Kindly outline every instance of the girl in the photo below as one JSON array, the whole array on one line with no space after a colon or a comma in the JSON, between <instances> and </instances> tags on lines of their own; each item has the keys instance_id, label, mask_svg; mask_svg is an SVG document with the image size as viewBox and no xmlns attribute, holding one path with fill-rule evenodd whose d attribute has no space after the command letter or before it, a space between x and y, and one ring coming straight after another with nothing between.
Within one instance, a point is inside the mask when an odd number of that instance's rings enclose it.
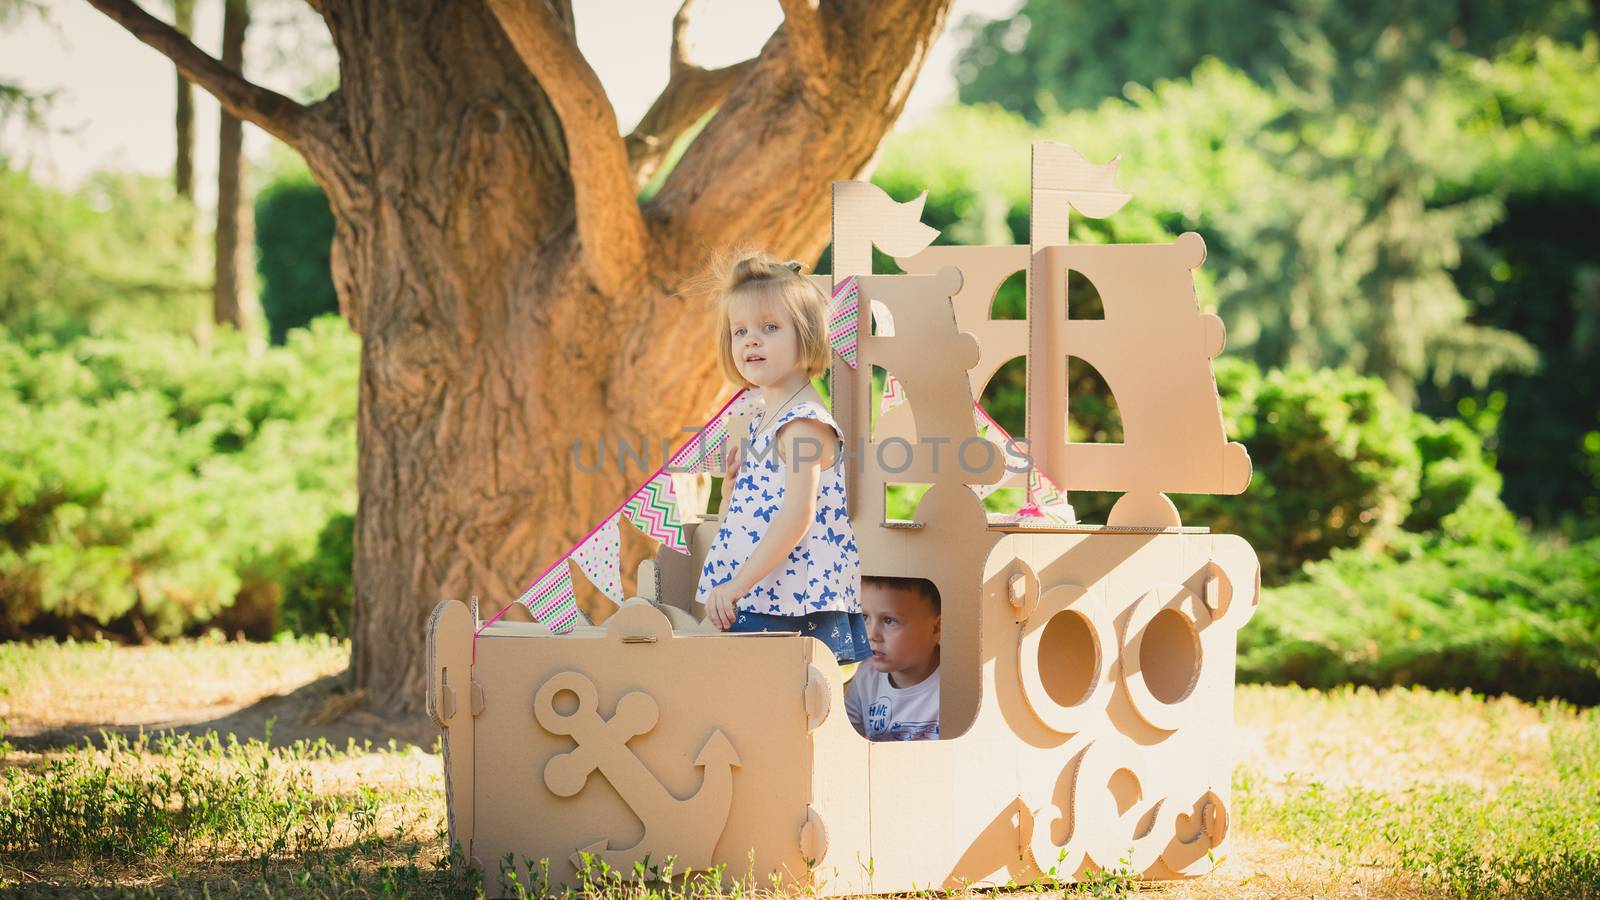
<instances>
[{"instance_id":1,"label":"girl","mask_svg":"<svg viewBox=\"0 0 1600 900\"><path fill-rule=\"evenodd\" d=\"M725 631L795 631L822 640L843 664L871 657L858 598L860 575L858 551L845 506L844 471L837 464L843 443L838 428L810 382L827 367L831 355L827 332L827 298L799 273L799 263L780 263L758 253L738 260L725 280L719 304L719 362L726 377L760 394L761 406L751 420L743 454L731 434L724 490L730 492L726 515L705 560L695 598L706 605L709 621Z\"/></svg>"}]
</instances>

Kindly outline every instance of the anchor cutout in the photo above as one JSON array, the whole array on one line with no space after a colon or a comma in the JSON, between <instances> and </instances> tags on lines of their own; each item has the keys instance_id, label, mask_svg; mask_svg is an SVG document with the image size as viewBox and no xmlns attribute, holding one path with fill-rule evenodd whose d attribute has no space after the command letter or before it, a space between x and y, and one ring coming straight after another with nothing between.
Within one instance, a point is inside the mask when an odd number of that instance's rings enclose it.
<instances>
[{"instance_id":1,"label":"anchor cutout","mask_svg":"<svg viewBox=\"0 0 1600 900\"><path fill-rule=\"evenodd\" d=\"M707 868L730 813L733 787L732 768L742 764L737 753L723 731L715 728L692 764L704 769L701 786L695 794L683 800L673 796L627 745L632 738L650 731L659 721L659 706L652 696L637 690L623 695L609 720L600 716L595 683L581 672L569 671L554 675L541 686L535 698L535 716L541 727L553 734L572 737L577 747L550 760L544 768L545 786L557 796L569 797L581 792L591 772L599 770L645 827L642 839L629 848L609 848L607 838L600 838L579 849L598 858L617 871L631 872L635 862L647 859L660 863L673 856L678 867ZM556 709L555 698L565 691L577 696L577 707L566 714Z\"/></svg>"}]
</instances>

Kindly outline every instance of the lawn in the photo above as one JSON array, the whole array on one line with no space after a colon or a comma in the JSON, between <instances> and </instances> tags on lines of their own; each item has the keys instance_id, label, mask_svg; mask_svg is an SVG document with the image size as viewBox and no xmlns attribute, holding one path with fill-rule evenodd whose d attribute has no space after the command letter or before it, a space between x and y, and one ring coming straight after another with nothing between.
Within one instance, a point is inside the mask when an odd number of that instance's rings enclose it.
<instances>
[{"instance_id":1,"label":"lawn","mask_svg":"<svg viewBox=\"0 0 1600 900\"><path fill-rule=\"evenodd\" d=\"M273 644L189 643L155 647L0 645L0 893L192 896L474 896L482 886L450 874L439 761L427 729L343 712L356 700L341 694L336 681L348 648L335 642L306 640ZM1600 897L1600 710L1416 690L1314 690L1246 685L1238 689L1232 852L1213 876L1187 883L1145 886L1110 876L1080 892L1171 897L1312 897L1515 896Z\"/></svg>"}]
</instances>

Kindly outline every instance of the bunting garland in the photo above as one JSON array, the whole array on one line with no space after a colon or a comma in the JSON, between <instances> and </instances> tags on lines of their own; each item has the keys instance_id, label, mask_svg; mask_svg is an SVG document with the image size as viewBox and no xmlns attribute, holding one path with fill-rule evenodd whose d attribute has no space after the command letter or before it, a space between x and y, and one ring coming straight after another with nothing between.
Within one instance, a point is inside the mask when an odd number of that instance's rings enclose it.
<instances>
[{"instance_id":1,"label":"bunting garland","mask_svg":"<svg viewBox=\"0 0 1600 900\"><path fill-rule=\"evenodd\" d=\"M569 569L563 560L545 572L515 601L527 607L535 620L550 627L553 632L562 633L572 630L579 615Z\"/></svg>"},{"instance_id":2,"label":"bunting garland","mask_svg":"<svg viewBox=\"0 0 1600 900\"><path fill-rule=\"evenodd\" d=\"M571 556L585 576L590 582L616 604L621 604L624 600L619 567L621 545L618 515L614 513L591 535L574 549Z\"/></svg>"},{"instance_id":3,"label":"bunting garland","mask_svg":"<svg viewBox=\"0 0 1600 900\"><path fill-rule=\"evenodd\" d=\"M671 467L677 471L701 472L721 475L723 469L728 431L729 409L725 409L684 444L671 459Z\"/></svg>"},{"instance_id":4,"label":"bunting garland","mask_svg":"<svg viewBox=\"0 0 1600 900\"><path fill-rule=\"evenodd\" d=\"M858 327L860 306L857 276L850 276L838 284L833 291L828 326L829 341L836 353L852 368L857 368Z\"/></svg>"},{"instance_id":5,"label":"bunting garland","mask_svg":"<svg viewBox=\"0 0 1600 900\"><path fill-rule=\"evenodd\" d=\"M1028 486L1029 506L1021 512L1043 517L1062 524L1076 524L1075 511L1056 485L1038 467L1029 469Z\"/></svg>"},{"instance_id":6,"label":"bunting garland","mask_svg":"<svg viewBox=\"0 0 1600 900\"><path fill-rule=\"evenodd\" d=\"M659 471L624 504L623 512L634 526L677 552L687 554L689 549L684 533L684 528L679 518L675 493L670 475L663 471Z\"/></svg>"}]
</instances>

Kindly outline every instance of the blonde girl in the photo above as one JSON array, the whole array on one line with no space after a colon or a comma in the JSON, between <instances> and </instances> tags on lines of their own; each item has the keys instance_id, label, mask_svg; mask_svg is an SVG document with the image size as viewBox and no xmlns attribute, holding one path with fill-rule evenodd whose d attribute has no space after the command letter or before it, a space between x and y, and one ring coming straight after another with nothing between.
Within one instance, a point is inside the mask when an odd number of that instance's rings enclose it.
<instances>
[{"instance_id":1,"label":"blonde girl","mask_svg":"<svg viewBox=\"0 0 1600 900\"><path fill-rule=\"evenodd\" d=\"M706 606L708 620L725 631L795 631L822 640L843 664L870 658L859 600L860 568L856 540L846 512L841 432L810 382L828 365L827 298L799 272L799 263L780 263L762 253L738 258L724 280L718 306L718 359L727 378L759 395L760 403L742 443L731 435L724 489L729 495L727 511L702 568L695 599Z\"/></svg>"}]
</instances>

